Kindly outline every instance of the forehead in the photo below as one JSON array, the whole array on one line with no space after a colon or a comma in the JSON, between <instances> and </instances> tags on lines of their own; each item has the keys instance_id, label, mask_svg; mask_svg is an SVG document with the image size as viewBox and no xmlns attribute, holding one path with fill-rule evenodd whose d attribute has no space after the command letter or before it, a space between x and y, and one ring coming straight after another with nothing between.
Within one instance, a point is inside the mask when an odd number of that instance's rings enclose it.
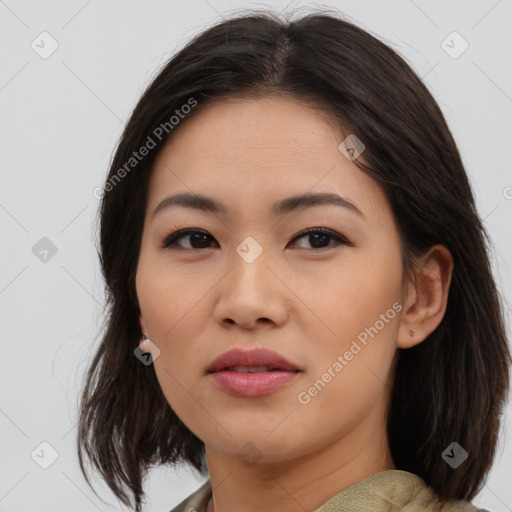
<instances>
[{"instance_id":1,"label":"forehead","mask_svg":"<svg viewBox=\"0 0 512 512\"><path fill-rule=\"evenodd\" d=\"M217 196L223 203L253 201L259 203L274 202L283 197L312 191L333 192L353 198L354 202L367 202L367 208L386 206L386 200L377 183L363 172L337 148L345 136L337 127L335 120L317 109L289 98L273 96L261 99L234 99L215 101L190 118L182 121L156 160L150 183L150 206L172 192L192 192Z\"/></svg>"},{"instance_id":2,"label":"forehead","mask_svg":"<svg viewBox=\"0 0 512 512\"><path fill-rule=\"evenodd\" d=\"M170 140L169 145L174 147L186 145L190 147L201 146L202 152L211 152L215 153L217 149L221 151L240 152L253 151L254 156L261 153L277 155L282 151L291 150L298 155L307 152L309 147L318 148L322 145L336 144L341 135L334 132L335 121L325 113L307 104L282 96L273 95L259 99L233 98L212 101L197 114L185 120Z\"/></svg>"}]
</instances>

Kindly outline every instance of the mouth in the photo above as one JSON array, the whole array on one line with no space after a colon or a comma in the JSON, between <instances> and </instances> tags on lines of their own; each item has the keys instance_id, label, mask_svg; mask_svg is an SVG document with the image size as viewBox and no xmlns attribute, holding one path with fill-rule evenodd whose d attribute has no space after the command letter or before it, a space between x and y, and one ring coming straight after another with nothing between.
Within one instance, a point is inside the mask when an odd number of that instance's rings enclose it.
<instances>
[{"instance_id":1,"label":"mouth","mask_svg":"<svg viewBox=\"0 0 512 512\"><path fill-rule=\"evenodd\" d=\"M209 372L207 373L214 373L218 371L225 371L243 373L252 373L273 372L280 372L287 371L300 372L300 370L285 370L281 368L274 368L267 366L248 366L236 365L238 366L227 367L222 369Z\"/></svg>"},{"instance_id":2,"label":"mouth","mask_svg":"<svg viewBox=\"0 0 512 512\"><path fill-rule=\"evenodd\" d=\"M262 349L245 350L241 349L233 349L222 354L213 361L207 369L207 373L213 373L221 371L244 373L251 373L274 372L284 371L289 372L301 372L301 369L296 365L288 360L283 356L273 351Z\"/></svg>"},{"instance_id":3,"label":"mouth","mask_svg":"<svg viewBox=\"0 0 512 512\"><path fill-rule=\"evenodd\" d=\"M240 366L236 366L223 370L215 371L208 374L218 389L227 394L239 398L256 398L271 394L283 388L296 380L303 373L299 370L291 370L271 369L266 366L254 367Z\"/></svg>"},{"instance_id":4,"label":"mouth","mask_svg":"<svg viewBox=\"0 0 512 512\"><path fill-rule=\"evenodd\" d=\"M248 351L241 349L233 349L216 358L207 370L207 374L212 378L214 384L223 392L238 398L255 398L273 393L293 382L303 371L280 354L266 349L256 349Z\"/></svg>"}]
</instances>

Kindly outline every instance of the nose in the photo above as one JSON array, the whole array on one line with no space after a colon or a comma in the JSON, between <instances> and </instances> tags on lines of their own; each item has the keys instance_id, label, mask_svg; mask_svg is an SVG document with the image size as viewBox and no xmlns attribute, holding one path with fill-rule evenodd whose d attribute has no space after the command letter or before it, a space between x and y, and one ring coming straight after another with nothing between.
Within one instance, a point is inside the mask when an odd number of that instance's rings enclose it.
<instances>
[{"instance_id":1,"label":"nose","mask_svg":"<svg viewBox=\"0 0 512 512\"><path fill-rule=\"evenodd\" d=\"M230 261L231 269L219 284L221 291L214 312L215 319L221 326L226 327L237 325L243 329L270 328L283 325L286 321L289 313L288 308L291 293L272 267L275 267L264 252L252 262L245 261L236 251Z\"/></svg>"}]
</instances>

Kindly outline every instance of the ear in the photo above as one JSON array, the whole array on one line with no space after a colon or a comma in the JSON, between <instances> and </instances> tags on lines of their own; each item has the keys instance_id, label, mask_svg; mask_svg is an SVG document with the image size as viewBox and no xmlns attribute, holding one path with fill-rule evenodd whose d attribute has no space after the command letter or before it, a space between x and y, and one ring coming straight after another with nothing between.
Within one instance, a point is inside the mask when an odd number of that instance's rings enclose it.
<instances>
[{"instance_id":1,"label":"ear","mask_svg":"<svg viewBox=\"0 0 512 512\"><path fill-rule=\"evenodd\" d=\"M142 313L139 317L140 327L141 325L141 331L142 333L147 335L147 332L144 320L143 321Z\"/></svg>"},{"instance_id":2,"label":"ear","mask_svg":"<svg viewBox=\"0 0 512 512\"><path fill-rule=\"evenodd\" d=\"M419 263L419 268L415 269L413 278L408 280L404 297L402 301L403 307L397 339L397 347L406 349L418 344L436 329L443 319L446 309L453 268L453 259L449 250L444 245L434 245Z\"/></svg>"}]
</instances>

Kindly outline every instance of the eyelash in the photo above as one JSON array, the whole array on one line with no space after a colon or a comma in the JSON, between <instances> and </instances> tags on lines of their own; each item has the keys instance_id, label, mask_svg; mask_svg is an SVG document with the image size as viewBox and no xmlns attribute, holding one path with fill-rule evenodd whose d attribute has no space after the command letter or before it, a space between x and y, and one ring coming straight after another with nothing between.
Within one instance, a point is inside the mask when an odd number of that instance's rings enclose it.
<instances>
[{"instance_id":1,"label":"eyelash","mask_svg":"<svg viewBox=\"0 0 512 512\"><path fill-rule=\"evenodd\" d=\"M211 247L197 249L191 248L180 248L175 242L192 234L200 233L209 236L213 239L207 232L199 229L187 228L189 229L180 230L173 233L165 239L162 247L170 250L173 246L177 246L178 250L191 251L199 251L205 249L210 249ZM353 246L346 238L331 230L324 228L308 228L295 236L292 241L299 239L307 235L318 233L325 235L336 240L339 244L344 245ZM322 248L313 248L312 251L317 253L332 249L336 247L329 246Z\"/></svg>"}]
</instances>

